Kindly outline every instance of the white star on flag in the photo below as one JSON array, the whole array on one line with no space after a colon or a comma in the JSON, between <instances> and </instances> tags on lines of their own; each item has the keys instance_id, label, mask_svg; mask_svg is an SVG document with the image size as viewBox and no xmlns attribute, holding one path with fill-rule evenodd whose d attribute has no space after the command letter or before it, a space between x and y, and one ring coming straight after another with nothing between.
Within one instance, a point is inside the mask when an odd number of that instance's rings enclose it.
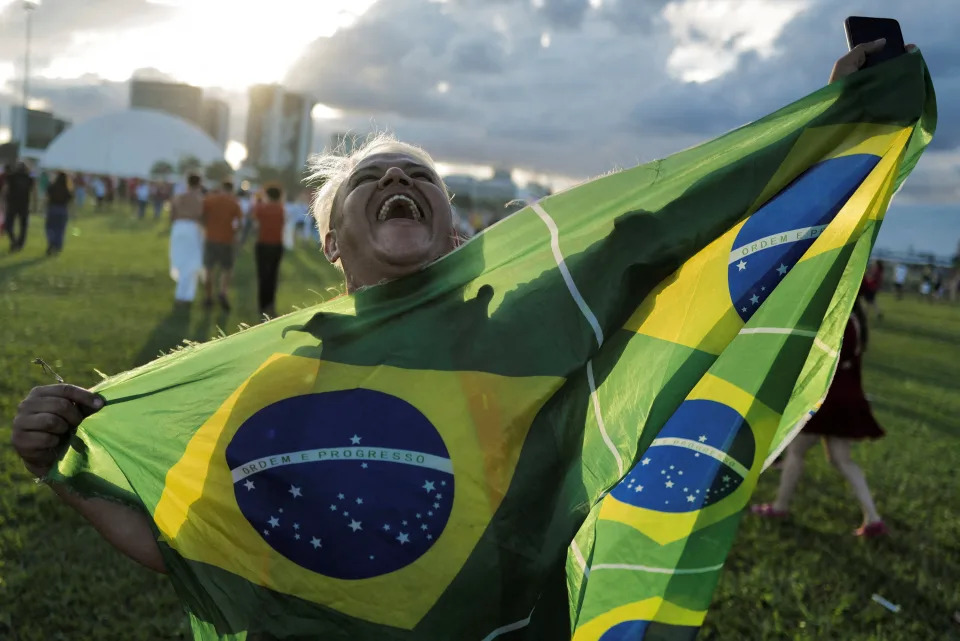
<instances>
[{"instance_id":1,"label":"white star on flag","mask_svg":"<svg viewBox=\"0 0 960 641\"><path fill-rule=\"evenodd\" d=\"M332 511L336 511L337 510L337 506L335 504L331 504L330 506L330 510Z\"/></svg>"},{"instance_id":2,"label":"white star on flag","mask_svg":"<svg viewBox=\"0 0 960 641\"><path fill-rule=\"evenodd\" d=\"M347 526L354 532L355 532L359 530L362 530L362 523L355 520L351 520L351 523Z\"/></svg>"},{"instance_id":3,"label":"white star on flag","mask_svg":"<svg viewBox=\"0 0 960 641\"><path fill-rule=\"evenodd\" d=\"M363 469L367 469L368 468L368 464L365 462L361 464L361 468Z\"/></svg>"},{"instance_id":4,"label":"white star on flag","mask_svg":"<svg viewBox=\"0 0 960 641\"><path fill-rule=\"evenodd\" d=\"M707 436L705 435L701 435L698 439L698 441L702 443L706 442L707 438Z\"/></svg>"},{"instance_id":5,"label":"white star on flag","mask_svg":"<svg viewBox=\"0 0 960 641\"><path fill-rule=\"evenodd\" d=\"M722 478L722 479L724 482L728 482L730 480L730 476L728 475L724 475Z\"/></svg>"},{"instance_id":6,"label":"white star on flag","mask_svg":"<svg viewBox=\"0 0 960 641\"><path fill-rule=\"evenodd\" d=\"M695 496L693 495L689 495L686 497L688 502L692 502L691 503L695 501Z\"/></svg>"},{"instance_id":7,"label":"white star on flag","mask_svg":"<svg viewBox=\"0 0 960 641\"><path fill-rule=\"evenodd\" d=\"M435 497L436 500L441 500L442 498L442 494L437 493Z\"/></svg>"},{"instance_id":8,"label":"white star on flag","mask_svg":"<svg viewBox=\"0 0 960 641\"><path fill-rule=\"evenodd\" d=\"M275 517L272 516L268 521L270 525L274 528L278 527L279 524L279 520Z\"/></svg>"},{"instance_id":9,"label":"white star on flag","mask_svg":"<svg viewBox=\"0 0 960 641\"><path fill-rule=\"evenodd\" d=\"M422 524L421 526L421 530L427 530L428 526L426 524Z\"/></svg>"},{"instance_id":10,"label":"white star on flag","mask_svg":"<svg viewBox=\"0 0 960 641\"><path fill-rule=\"evenodd\" d=\"M313 537L310 543L316 549L320 547L321 547L321 540L315 537Z\"/></svg>"},{"instance_id":11,"label":"white star on flag","mask_svg":"<svg viewBox=\"0 0 960 641\"><path fill-rule=\"evenodd\" d=\"M668 481L665 483L665 487L668 488L672 488L674 485L672 481Z\"/></svg>"},{"instance_id":12,"label":"white star on flag","mask_svg":"<svg viewBox=\"0 0 960 641\"><path fill-rule=\"evenodd\" d=\"M360 444L362 438L355 434L350 438L351 444L356 445Z\"/></svg>"},{"instance_id":13,"label":"white star on flag","mask_svg":"<svg viewBox=\"0 0 960 641\"><path fill-rule=\"evenodd\" d=\"M746 269L747 263L743 260L741 260L738 264L737 262L738 271L742 271Z\"/></svg>"},{"instance_id":14,"label":"white star on flag","mask_svg":"<svg viewBox=\"0 0 960 641\"><path fill-rule=\"evenodd\" d=\"M648 456L647 458L645 458L641 461L642 465L646 466L647 465L651 462L651 460Z\"/></svg>"},{"instance_id":15,"label":"white star on flag","mask_svg":"<svg viewBox=\"0 0 960 641\"><path fill-rule=\"evenodd\" d=\"M252 490L255 486L253 481L248 479L244 484L244 485L248 491Z\"/></svg>"},{"instance_id":16,"label":"white star on flag","mask_svg":"<svg viewBox=\"0 0 960 641\"><path fill-rule=\"evenodd\" d=\"M294 522L293 527L295 530L299 530L299 524Z\"/></svg>"},{"instance_id":17,"label":"white star on flag","mask_svg":"<svg viewBox=\"0 0 960 641\"><path fill-rule=\"evenodd\" d=\"M782 263L779 266L776 271L781 275L785 275L788 269L788 267Z\"/></svg>"},{"instance_id":18,"label":"white star on flag","mask_svg":"<svg viewBox=\"0 0 960 641\"><path fill-rule=\"evenodd\" d=\"M429 493L435 490L435 485L433 482L429 481L425 481L424 485L422 487Z\"/></svg>"},{"instance_id":19,"label":"white star on flag","mask_svg":"<svg viewBox=\"0 0 960 641\"><path fill-rule=\"evenodd\" d=\"M431 540L433 539L432 535L429 534L426 536L427 540Z\"/></svg>"},{"instance_id":20,"label":"white star on flag","mask_svg":"<svg viewBox=\"0 0 960 641\"><path fill-rule=\"evenodd\" d=\"M637 485L634 489L635 492L640 492L643 490L643 486L641 485Z\"/></svg>"},{"instance_id":21,"label":"white star on flag","mask_svg":"<svg viewBox=\"0 0 960 641\"><path fill-rule=\"evenodd\" d=\"M346 496L342 493L339 493L337 496L338 499L343 500L345 497Z\"/></svg>"},{"instance_id":22,"label":"white star on flag","mask_svg":"<svg viewBox=\"0 0 960 641\"><path fill-rule=\"evenodd\" d=\"M409 542L409 538L408 534L402 532L401 531L396 539L399 543L404 544Z\"/></svg>"},{"instance_id":23,"label":"white star on flag","mask_svg":"<svg viewBox=\"0 0 960 641\"><path fill-rule=\"evenodd\" d=\"M384 524L382 529L385 531L390 531L391 528L390 528L389 524Z\"/></svg>"},{"instance_id":24,"label":"white star on flag","mask_svg":"<svg viewBox=\"0 0 960 641\"><path fill-rule=\"evenodd\" d=\"M744 314L745 313L748 311L746 307L742 307L741 310Z\"/></svg>"},{"instance_id":25,"label":"white star on flag","mask_svg":"<svg viewBox=\"0 0 960 641\"><path fill-rule=\"evenodd\" d=\"M432 510L427 512L428 516L433 516L433 512Z\"/></svg>"},{"instance_id":26,"label":"white star on flag","mask_svg":"<svg viewBox=\"0 0 960 641\"><path fill-rule=\"evenodd\" d=\"M363 499L359 497L355 500L356 504L361 505L363 504Z\"/></svg>"},{"instance_id":27,"label":"white star on flag","mask_svg":"<svg viewBox=\"0 0 960 641\"><path fill-rule=\"evenodd\" d=\"M299 540L301 537L299 533L295 533L294 537L296 539L294 540Z\"/></svg>"},{"instance_id":28,"label":"white star on flag","mask_svg":"<svg viewBox=\"0 0 960 641\"><path fill-rule=\"evenodd\" d=\"M753 305L757 305L759 301L759 297L755 294L749 299Z\"/></svg>"},{"instance_id":29,"label":"white star on flag","mask_svg":"<svg viewBox=\"0 0 960 641\"><path fill-rule=\"evenodd\" d=\"M440 507L440 506L439 502L435 502L433 505L434 508L437 509Z\"/></svg>"},{"instance_id":30,"label":"white star on flag","mask_svg":"<svg viewBox=\"0 0 960 641\"><path fill-rule=\"evenodd\" d=\"M289 490L288 491L294 498L302 496L300 488L293 485L291 485Z\"/></svg>"}]
</instances>

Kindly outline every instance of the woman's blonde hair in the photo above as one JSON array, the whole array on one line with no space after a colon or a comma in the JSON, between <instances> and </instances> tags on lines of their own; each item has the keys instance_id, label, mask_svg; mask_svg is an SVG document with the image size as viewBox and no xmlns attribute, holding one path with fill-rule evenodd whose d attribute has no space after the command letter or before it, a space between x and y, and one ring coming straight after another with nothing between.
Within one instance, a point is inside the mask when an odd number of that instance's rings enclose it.
<instances>
[{"instance_id":1,"label":"woman's blonde hair","mask_svg":"<svg viewBox=\"0 0 960 641\"><path fill-rule=\"evenodd\" d=\"M381 153L403 153L415 158L437 173L435 163L429 154L420 147L399 141L391 132L379 132L366 136L358 146L359 136L347 137L334 149L315 156L309 160L309 175L307 179L308 184L322 183L316 192L311 205L311 213L318 228L322 244L332 226L333 210L337 193L341 185L347 180L358 163L370 155ZM446 188L441 181L441 186L446 194Z\"/></svg>"}]
</instances>

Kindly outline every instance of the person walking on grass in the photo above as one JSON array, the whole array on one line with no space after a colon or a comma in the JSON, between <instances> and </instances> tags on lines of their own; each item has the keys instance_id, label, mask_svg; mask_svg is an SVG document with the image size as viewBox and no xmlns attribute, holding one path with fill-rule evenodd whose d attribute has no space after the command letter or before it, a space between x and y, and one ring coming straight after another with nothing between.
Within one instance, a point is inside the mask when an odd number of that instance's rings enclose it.
<instances>
[{"instance_id":1,"label":"person walking on grass","mask_svg":"<svg viewBox=\"0 0 960 641\"><path fill-rule=\"evenodd\" d=\"M903 263L898 263L895 269L894 281L897 300L903 300L904 289L908 273L908 266Z\"/></svg>"},{"instance_id":2,"label":"person walking on grass","mask_svg":"<svg viewBox=\"0 0 960 641\"><path fill-rule=\"evenodd\" d=\"M258 238L255 247L255 255L257 274L259 312L270 317L276 317L275 299L280 265L284 250L283 240L285 221L285 214L281 191L278 187L272 186L266 189L267 202L258 203L251 213L258 230Z\"/></svg>"},{"instance_id":3,"label":"person walking on grass","mask_svg":"<svg viewBox=\"0 0 960 641\"><path fill-rule=\"evenodd\" d=\"M148 205L150 194L150 185L148 181L140 180L135 189L135 196L137 208L137 214L138 220L142 220L145 216L146 210Z\"/></svg>"},{"instance_id":4,"label":"person walking on grass","mask_svg":"<svg viewBox=\"0 0 960 641\"><path fill-rule=\"evenodd\" d=\"M10 252L20 251L25 243L27 232L31 196L34 188L34 179L29 173L25 163L18 161L13 172L8 177L5 184L6 198L5 224L7 233L10 239Z\"/></svg>"},{"instance_id":5,"label":"person walking on grass","mask_svg":"<svg viewBox=\"0 0 960 641\"><path fill-rule=\"evenodd\" d=\"M228 181L223 183L220 190L206 196L203 205L203 216L206 238L204 249L204 266L207 272L205 286L206 292L205 307L213 307L213 289L216 275L219 271L219 281L218 300L223 310L229 311L230 306L227 294L234 262L236 233L242 220L242 209L233 194L233 184Z\"/></svg>"},{"instance_id":6,"label":"person walking on grass","mask_svg":"<svg viewBox=\"0 0 960 641\"><path fill-rule=\"evenodd\" d=\"M73 198L73 194L69 187L66 174L62 172L58 172L53 182L47 189L46 194L47 198L45 227L48 245L46 253L49 257L62 251L68 217L68 206Z\"/></svg>"},{"instance_id":7,"label":"person walking on grass","mask_svg":"<svg viewBox=\"0 0 960 641\"><path fill-rule=\"evenodd\" d=\"M862 292L866 306L873 309L872 311L877 320L882 320L883 316L876 299L882 287L885 267L884 263L880 260L876 260L869 265L863 282Z\"/></svg>"},{"instance_id":8,"label":"person walking on grass","mask_svg":"<svg viewBox=\"0 0 960 641\"><path fill-rule=\"evenodd\" d=\"M188 189L174 198L171 203L170 272L176 282L175 305L188 306L192 303L196 295L197 279L203 267L203 236L202 221L204 198L202 194L200 175L191 175L188 179Z\"/></svg>"},{"instance_id":9,"label":"person walking on grass","mask_svg":"<svg viewBox=\"0 0 960 641\"><path fill-rule=\"evenodd\" d=\"M822 405L787 448L777 495L773 503L753 505L750 511L762 517L784 517L788 515L789 504L802 474L806 452L821 439L825 441L828 459L847 480L862 508L864 519L862 525L853 532L858 536L871 537L887 534L887 528L877 511L863 472L850 456L853 441L883 437L884 432L874 418L862 387L861 372L862 354L867 345L867 319L859 297L845 329L838 365L832 384Z\"/></svg>"}]
</instances>

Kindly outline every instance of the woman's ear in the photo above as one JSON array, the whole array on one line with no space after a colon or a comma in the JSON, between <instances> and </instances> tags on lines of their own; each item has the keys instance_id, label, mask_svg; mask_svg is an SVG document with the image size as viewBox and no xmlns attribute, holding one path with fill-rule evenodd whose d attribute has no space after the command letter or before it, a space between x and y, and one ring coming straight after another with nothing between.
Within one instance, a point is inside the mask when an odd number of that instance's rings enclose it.
<instances>
[{"instance_id":1,"label":"woman's ear","mask_svg":"<svg viewBox=\"0 0 960 641\"><path fill-rule=\"evenodd\" d=\"M332 264L336 263L340 258L340 252L337 241L336 232L333 228L326 233L324 239L323 248L323 252L328 261Z\"/></svg>"}]
</instances>

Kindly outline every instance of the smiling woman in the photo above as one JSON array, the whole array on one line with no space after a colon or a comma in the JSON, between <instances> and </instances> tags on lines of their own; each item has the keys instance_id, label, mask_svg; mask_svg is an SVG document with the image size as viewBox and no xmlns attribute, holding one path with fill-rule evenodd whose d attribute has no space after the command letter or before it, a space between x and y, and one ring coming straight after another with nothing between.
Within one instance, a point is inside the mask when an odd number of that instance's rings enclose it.
<instances>
[{"instance_id":1,"label":"smiling woman","mask_svg":"<svg viewBox=\"0 0 960 641\"><path fill-rule=\"evenodd\" d=\"M419 147L399 142L391 134L379 133L348 155L332 153L315 157L309 182L322 183L311 208L323 241L324 255L344 272L348 291L390 280L414 272L452 250L457 244L448 192L436 169L433 159Z\"/></svg>"}]
</instances>

